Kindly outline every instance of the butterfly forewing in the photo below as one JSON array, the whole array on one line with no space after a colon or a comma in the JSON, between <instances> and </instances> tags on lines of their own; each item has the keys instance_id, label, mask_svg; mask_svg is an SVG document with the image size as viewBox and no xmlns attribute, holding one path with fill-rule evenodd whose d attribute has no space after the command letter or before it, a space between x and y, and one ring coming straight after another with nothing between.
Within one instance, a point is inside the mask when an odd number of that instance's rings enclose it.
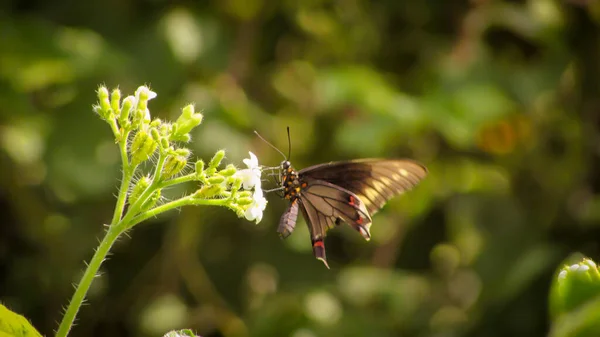
<instances>
[{"instance_id":1,"label":"butterfly forewing","mask_svg":"<svg viewBox=\"0 0 600 337\"><path fill-rule=\"evenodd\" d=\"M310 179L322 180L346 189L356 194L365 204L368 211L371 216L381 209L388 200L395 196L411 189L419 183L427 174L427 168L414 160L397 160L359 159L359 160L335 162L309 167L297 172L301 180Z\"/></svg>"}]
</instances>

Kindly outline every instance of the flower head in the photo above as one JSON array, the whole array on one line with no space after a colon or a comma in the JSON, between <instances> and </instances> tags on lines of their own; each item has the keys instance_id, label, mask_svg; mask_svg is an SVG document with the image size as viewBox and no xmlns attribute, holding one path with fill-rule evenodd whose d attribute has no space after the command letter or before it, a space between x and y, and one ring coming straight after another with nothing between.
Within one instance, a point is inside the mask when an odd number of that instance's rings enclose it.
<instances>
[{"instance_id":1,"label":"flower head","mask_svg":"<svg viewBox=\"0 0 600 337\"><path fill-rule=\"evenodd\" d=\"M246 208L244 212L244 216L247 220L259 223L262 219L263 212L266 207L268 201L264 198L261 183L261 177L262 171L258 163L257 157L251 152L249 152L250 158L244 159L243 161L248 168L246 169L238 170L234 175L242 180L242 186L244 190L254 190L251 203Z\"/></svg>"},{"instance_id":2,"label":"flower head","mask_svg":"<svg viewBox=\"0 0 600 337\"><path fill-rule=\"evenodd\" d=\"M259 166L257 157L251 152L249 152L251 158L244 159L243 162L247 165L247 169L238 170L234 176L241 178L242 180L243 187L245 190L249 190L256 186L260 189L261 187L261 174L262 172Z\"/></svg>"},{"instance_id":3,"label":"flower head","mask_svg":"<svg viewBox=\"0 0 600 337\"><path fill-rule=\"evenodd\" d=\"M144 116L144 120L148 123L150 122L151 118L149 109L147 107L147 103L148 101L157 97L157 94L149 89L147 86L139 86L135 93L135 102L134 106L136 106L143 111Z\"/></svg>"},{"instance_id":4,"label":"flower head","mask_svg":"<svg viewBox=\"0 0 600 337\"><path fill-rule=\"evenodd\" d=\"M264 198L262 189L260 187L256 187L252 198L253 200L252 202L246 210L244 215L248 221L254 221L258 224L262 219L264 209L266 208L267 202L266 198Z\"/></svg>"}]
</instances>

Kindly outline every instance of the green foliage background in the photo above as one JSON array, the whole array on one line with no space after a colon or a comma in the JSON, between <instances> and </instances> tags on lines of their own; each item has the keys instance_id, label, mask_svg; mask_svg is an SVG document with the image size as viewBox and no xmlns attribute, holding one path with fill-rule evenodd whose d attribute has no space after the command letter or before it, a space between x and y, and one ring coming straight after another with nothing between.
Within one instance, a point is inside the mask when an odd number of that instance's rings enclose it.
<instances>
[{"instance_id":1,"label":"green foliage background","mask_svg":"<svg viewBox=\"0 0 600 337\"><path fill-rule=\"evenodd\" d=\"M331 232L326 242L331 271L312 257L308 232L301 220L291 238L281 242L274 231L286 204L273 193L263 221L256 226L221 208L186 208L140 226L117 245L93 286L71 336L159 336L171 329L188 327L205 336L545 336L549 332L548 293L556 269L573 250L599 260L600 180L599 124L600 116L600 2L583 0L475 1L259 0L178 1L6 1L0 3L0 302L28 318L43 335L52 335L82 270L112 214L119 175L119 155L109 128L90 111L100 82L128 93L147 82L159 96L149 104L154 116L174 120L184 105L194 101L206 120L195 132L191 149L206 161L217 149L226 148L228 161L239 164L252 150L264 165L278 165L282 158L252 134L255 129L285 151L287 144L285 126L291 126L293 164L298 168L332 160L366 157L412 157L426 164L431 174L415 191L393 200L375 218L370 243L345 226Z\"/></svg>"}]
</instances>

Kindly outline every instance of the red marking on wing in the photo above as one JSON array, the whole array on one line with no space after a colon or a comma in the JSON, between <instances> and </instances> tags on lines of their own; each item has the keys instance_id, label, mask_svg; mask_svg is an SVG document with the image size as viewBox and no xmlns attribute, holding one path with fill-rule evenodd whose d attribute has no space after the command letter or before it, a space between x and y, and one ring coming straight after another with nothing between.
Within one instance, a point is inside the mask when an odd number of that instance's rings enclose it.
<instances>
[{"instance_id":1,"label":"red marking on wing","mask_svg":"<svg viewBox=\"0 0 600 337\"><path fill-rule=\"evenodd\" d=\"M323 241L319 240L320 241L316 241L313 243L313 247L324 247L324 245Z\"/></svg>"},{"instance_id":2,"label":"red marking on wing","mask_svg":"<svg viewBox=\"0 0 600 337\"><path fill-rule=\"evenodd\" d=\"M349 205L356 206L355 204L355 200L354 196L350 195L349 198Z\"/></svg>"},{"instance_id":3,"label":"red marking on wing","mask_svg":"<svg viewBox=\"0 0 600 337\"><path fill-rule=\"evenodd\" d=\"M362 217L359 217L356 221L356 223L360 225L363 224L364 220Z\"/></svg>"}]
</instances>

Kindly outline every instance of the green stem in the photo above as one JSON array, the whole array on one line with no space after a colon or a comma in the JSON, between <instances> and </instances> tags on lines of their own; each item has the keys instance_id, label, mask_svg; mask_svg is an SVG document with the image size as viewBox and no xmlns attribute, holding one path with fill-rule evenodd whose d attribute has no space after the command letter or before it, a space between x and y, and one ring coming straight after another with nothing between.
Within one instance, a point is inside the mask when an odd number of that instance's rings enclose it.
<instances>
[{"instance_id":1,"label":"green stem","mask_svg":"<svg viewBox=\"0 0 600 337\"><path fill-rule=\"evenodd\" d=\"M123 212L129 188L133 174L135 168L130 165L127 154L127 143L126 139L128 135L124 135L125 139L120 140L119 145L120 150L123 169L123 174L120 187L119 189L119 193L115 209L111 223L111 225L114 225L121 219Z\"/></svg>"},{"instance_id":2,"label":"green stem","mask_svg":"<svg viewBox=\"0 0 600 337\"><path fill-rule=\"evenodd\" d=\"M161 152L159 158L154 174L151 184L149 185L138 199L133 205L131 205L127 212L120 222L118 222L126 228L132 227L129 224L135 215L136 216L139 212L140 208L157 188L160 184L160 179L162 172L163 167L166 159L166 155Z\"/></svg>"},{"instance_id":3,"label":"green stem","mask_svg":"<svg viewBox=\"0 0 600 337\"><path fill-rule=\"evenodd\" d=\"M64 315L55 337L66 337L72 326L78 311L90 287L92 282L98 271L102 263L105 259L111 247L123 231L122 226L111 226L95 252L85 272L81 279Z\"/></svg>"},{"instance_id":4,"label":"green stem","mask_svg":"<svg viewBox=\"0 0 600 337\"><path fill-rule=\"evenodd\" d=\"M177 208L184 206L191 205L199 205L222 206L228 206L229 202L229 199L199 199L192 196L188 196L164 204L156 207L148 211L142 213L138 215L131 220L127 226L128 229L150 218L155 217L164 212Z\"/></svg>"},{"instance_id":5,"label":"green stem","mask_svg":"<svg viewBox=\"0 0 600 337\"><path fill-rule=\"evenodd\" d=\"M158 188L162 188L178 184L196 180L196 172L175 178L161 182L161 183Z\"/></svg>"}]
</instances>

